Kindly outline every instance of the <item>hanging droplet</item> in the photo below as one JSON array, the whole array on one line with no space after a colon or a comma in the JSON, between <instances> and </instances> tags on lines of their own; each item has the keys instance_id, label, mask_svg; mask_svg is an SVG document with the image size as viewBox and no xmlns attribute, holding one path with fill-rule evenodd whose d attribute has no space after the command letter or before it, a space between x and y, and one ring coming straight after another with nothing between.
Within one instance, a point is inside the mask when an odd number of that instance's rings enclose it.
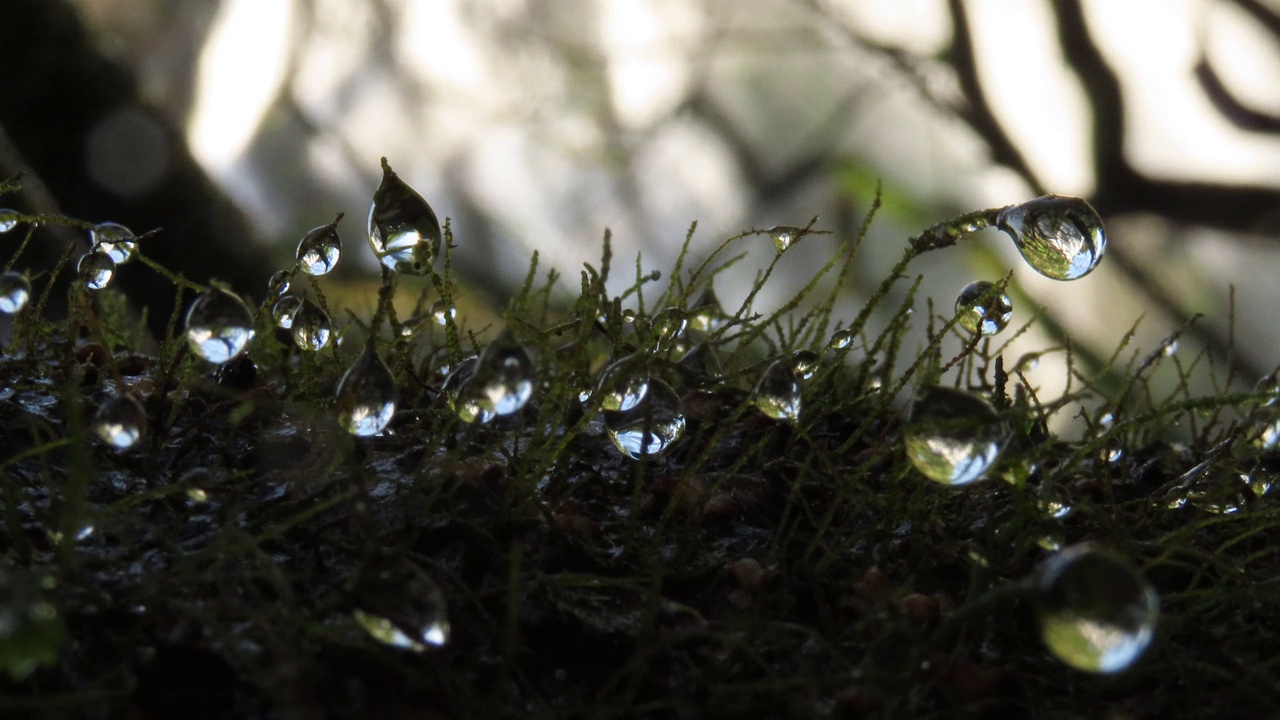
<instances>
[{"instance_id":1,"label":"hanging droplet","mask_svg":"<svg viewBox=\"0 0 1280 720\"><path fill-rule=\"evenodd\" d=\"M359 607L353 611L353 617L369 635L383 644L417 653L425 652L429 647L441 647L448 643L450 632L446 603L440 588L418 566L405 562L387 562L364 579L357 588Z\"/></svg>"},{"instance_id":2,"label":"hanging droplet","mask_svg":"<svg viewBox=\"0 0 1280 720\"><path fill-rule=\"evenodd\" d=\"M66 629L56 607L48 598L48 591L57 586L53 576L42 578L29 571L0 566L0 671L14 681L21 683L38 668L57 662L60 650L66 637Z\"/></svg>"},{"instance_id":3,"label":"hanging droplet","mask_svg":"<svg viewBox=\"0 0 1280 720\"><path fill-rule=\"evenodd\" d=\"M446 326L448 321L452 319L456 319L456 307L448 304L442 300L438 300L431 306L430 313L433 321L440 326Z\"/></svg>"},{"instance_id":4,"label":"hanging droplet","mask_svg":"<svg viewBox=\"0 0 1280 720\"><path fill-rule=\"evenodd\" d=\"M793 423L798 420L801 407L801 391L798 378L789 360L778 360L770 365L755 387L751 397L752 403L762 412L770 418Z\"/></svg>"},{"instance_id":5,"label":"hanging droplet","mask_svg":"<svg viewBox=\"0 0 1280 720\"><path fill-rule=\"evenodd\" d=\"M921 390L912 403L903 433L908 458L917 469L928 478L946 485L959 486L982 479L996 462L1007 440L1008 430L995 411L985 400L962 390L938 386L927 386Z\"/></svg>"},{"instance_id":6,"label":"hanging droplet","mask_svg":"<svg viewBox=\"0 0 1280 720\"><path fill-rule=\"evenodd\" d=\"M296 259L300 270L314 276L323 275L331 271L339 260L341 252L341 241L336 228L343 215L340 212L332 223L315 228L304 235L296 249Z\"/></svg>"},{"instance_id":7,"label":"hanging droplet","mask_svg":"<svg viewBox=\"0 0 1280 720\"><path fill-rule=\"evenodd\" d=\"M816 352L806 349L802 349L794 352L791 359L792 368L797 376L802 380L808 380L815 374L820 362L820 357Z\"/></svg>"},{"instance_id":8,"label":"hanging droplet","mask_svg":"<svg viewBox=\"0 0 1280 720\"><path fill-rule=\"evenodd\" d=\"M115 449L124 450L131 448L144 436L147 425L147 415L141 404L130 395L122 395L111 398L100 407L93 420L92 429L102 440Z\"/></svg>"},{"instance_id":9,"label":"hanging droplet","mask_svg":"<svg viewBox=\"0 0 1280 720\"><path fill-rule=\"evenodd\" d=\"M1088 545L1081 545L1065 549L1045 562L1038 572L1036 607L1042 639L1052 654L1068 665L1083 671L1099 673L1114 673L1128 668L1145 650L1151 642L1158 615L1158 600L1154 591L1138 573L1122 558L1112 552Z\"/></svg>"},{"instance_id":10,"label":"hanging droplet","mask_svg":"<svg viewBox=\"0 0 1280 720\"><path fill-rule=\"evenodd\" d=\"M292 328L297 312L302 308L302 299L295 296L283 296L272 305L272 316L276 326L282 329L288 330Z\"/></svg>"},{"instance_id":11,"label":"hanging droplet","mask_svg":"<svg viewBox=\"0 0 1280 720\"><path fill-rule=\"evenodd\" d=\"M412 275L426 275L440 252L442 240L441 227L434 212L425 200L397 176L383 157L382 162L383 178L373 197L368 219L368 237L371 248L382 264L390 270Z\"/></svg>"},{"instance_id":12,"label":"hanging droplet","mask_svg":"<svg viewBox=\"0 0 1280 720\"><path fill-rule=\"evenodd\" d=\"M243 353L254 336L252 313L239 297L220 288L214 288L195 298L186 315L186 337L191 347L199 356L212 363L221 364Z\"/></svg>"},{"instance_id":13,"label":"hanging droplet","mask_svg":"<svg viewBox=\"0 0 1280 720\"><path fill-rule=\"evenodd\" d=\"M688 327L695 331L707 333L714 332L725 325L729 318L725 313L712 287L709 285L690 310L688 318Z\"/></svg>"},{"instance_id":14,"label":"hanging droplet","mask_svg":"<svg viewBox=\"0 0 1280 720\"><path fill-rule=\"evenodd\" d=\"M441 387L441 392L450 407L463 422L485 424L492 420L495 414L483 395L471 391L470 382L474 375L478 362L478 357L472 356L462 361L448 373Z\"/></svg>"},{"instance_id":15,"label":"hanging droplet","mask_svg":"<svg viewBox=\"0 0 1280 720\"><path fill-rule=\"evenodd\" d=\"M771 238L779 253L785 251L805 234L804 228L781 225L770 227L767 231Z\"/></svg>"},{"instance_id":16,"label":"hanging droplet","mask_svg":"<svg viewBox=\"0 0 1280 720\"><path fill-rule=\"evenodd\" d=\"M107 287L115 274L116 264L108 253L98 250L93 250L81 257L77 265L78 276L89 290L100 290Z\"/></svg>"},{"instance_id":17,"label":"hanging droplet","mask_svg":"<svg viewBox=\"0 0 1280 720\"><path fill-rule=\"evenodd\" d=\"M846 328L836 331L830 338L827 347L832 350L841 350L850 346L853 340L854 336L851 329Z\"/></svg>"},{"instance_id":18,"label":"hanging droplet","mask_svg":"<svg viewBox=\"0 0 1280 720\"><path fill-rule=\"evenodd\" d=\"M107 253L117 265L129 262L132 258L137 248L137 240L132 231L120 224L110 222L106 222L93 226L90 230L90 241L93 249Z\"/></svg>"},{"instance_id":19,"label":"hanging droplet","mask_svg":"<svg viewBox=\"0 0 1280 720\"><path fill-rule=\"evenodd\" d=\"M331 334L331 324L330 319L323 309L309 299L303 299L292 319L290 327L295 344L301 349L314 352L322 349L328 344Z\"/></svg>"},{"instance_id":20,"label":"hanging droplet","mask_svg":"<svg viewBox=\"0 0 1280 720\"><path fill-rule=\"evenodd\" d=\"M29 282L23 274L16 272L10 271L0 274L0 313L9 314L15 314L23 309L30 298L31 292L31 287Z\"/></svg>"},{"instance_id":21,"label":"hanging droplet","mask_svg":"<svg viewBox=\"0 0 1280 720\"><path fill-rule=\"evenodd\" d=\"M341 425L351 434L362 437L377 435L387 426L393 416L398 398L398 390L391 372L372 347L366 347L340 380L336 393L336 409Z\"/></svg>"},{"instance_id":22,"label":"hanging droplet","mask_svg":"<svg viewBox=\"0 0 1280 720\"><path fill-rule=\"evenodd\" d=\"M650 376L642 358L635 355L630 355L619 360L606 367L600 377L597 388L601 395L601 408L606 411L619 412L627 412L633 409L645 398L650 386Z\"/></svg>"},{"instance_id":23,"label":"hanging droplet","mask_svg":"<svg viewBox=\"0 0 1280 720\"><path fill-rule=\"evenodd\" d=\"M512 414L523 408L532 395L534 375L533 363L527 352L509 331L505 331L487 346L478 359L474 374L469 383L472 392L482 397L487 409L497 416Z\"/></svg>"},{"instance_id":24,"label":"hanging droplet","mask_svg":"<svg viewBox=\"0 0 1280 720\"><path fill-rule=\"evenodd\" d=\"M281 297L288 291L291 285L291 273L287 270L281 270L273 274L269 279L268 283L267 296L268 300Z\"/></svg>"},{"instance_id":25,"label":"hanging droplet","mask_svg":"<svg viewBox=\"0 0 1280 720\"><path fill-rule=\"evenodd\" d=\"M1105 252L1106 239L1102 221L1095 210L1084 199L1068 196L1046 195L1030 201L1003 209L997 215L995 226L1012 237L1018 250L1033 269L1047 277L1058 280L1074 280L1084 276L1094 269Z\"/></svg>"},{"instance_id":26,"label":"hanging droplet","mask_svg":"<svg viewBox=\"0 0 1280 720\"><path fill-rule=\"evenodd\" d=\"M13 210L0 208L0 234L6 233L14 229L19 223L19 214Z\"/></svg>"},{"instance_id":27,"label":"hanging droplet","mask_svg":"<svg viewBox=\"0 0 1280 720\"><path fill-rule=\"evenodd\" d=\"M606 431L614 445L626 456L633 459L661 454L677 440L683 431L686 422L680 398L670 386L658 379L650 379L646 381L647 390L638 403L625 412L605 412L604 417Z\"/></svg>"},{"instance_id":28,"label":"hanging droplet","mask_svg":"<svg viewBox=\"0 0 1280 720\"><path fill-rule=\"evenodd\" d=\"M1000 292L995 284L984 281L976 281L968 284L961 289L955 301L955 308L958 318L958 324L969 332L989 336L1000 332L1007 327L1012 317L1013 309L1012 302L1006 293Z\"/></svg>"}]
</instances>

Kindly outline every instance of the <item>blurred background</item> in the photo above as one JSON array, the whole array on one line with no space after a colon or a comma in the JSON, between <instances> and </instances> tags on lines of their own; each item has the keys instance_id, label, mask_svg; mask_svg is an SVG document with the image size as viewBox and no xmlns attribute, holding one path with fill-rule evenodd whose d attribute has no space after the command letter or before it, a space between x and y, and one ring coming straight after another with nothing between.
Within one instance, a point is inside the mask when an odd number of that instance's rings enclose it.
<instances>
[{"instance_id":1,"label":"blurred background","mask_svg":"<svg viewBox=\"0 0 1280 720\"><path fill-rule=\"evenodd\" d=\"M947 316L957 291L970 280L1013 277L1014 329L1044 313L1006 352L1011 358L1074 341L1105 360L1137 323L1133 347L1145 352L1197 313L1205 314L1179 340L1178 363L1232 367L1246 387L1280 362L1280 62L1280 2L1258 0L368 0L8 0L0 38L0 73L9 88L0 100L0 174L27 171L23 194L2 203L166 232L144 250L196 279L217 274L259 300L271 271L290 265L298 238L343 210L344 259L327 282L355 304L371 308L377 269L364 240L364 220L382 156L454 226L456 267L479 303L500 306L526 272L531 251L564 276L564 293L575 293L582 262L598 263L604 228L613 231L616 291L630 285L637 253L646 269L669 270L693 220L695 262L728 235L768 226L815 224L832 234L809 236L787 253L755 308L766 313L792 295L861 224L880 182L884 198L837 314L849 320L898 258L909 235L961 212L1016 203L1049 192L1087 197L1105 218L1110 243L1103 264L1085 279L1061 284L1030 271L1005 237L989 230L955 248L922 256L907 272L924 276L916 308L928 298ZM739 245L751 254L715 284L723 303L736 307L776 251L764 235ZM172 292L143 269L129 268L130 292L162 327ZM1063 356L1042 361L1032 378L1050 398L1062 390ZM871 329L889 320L893 299Z\"/></svg>"}]
</instances>

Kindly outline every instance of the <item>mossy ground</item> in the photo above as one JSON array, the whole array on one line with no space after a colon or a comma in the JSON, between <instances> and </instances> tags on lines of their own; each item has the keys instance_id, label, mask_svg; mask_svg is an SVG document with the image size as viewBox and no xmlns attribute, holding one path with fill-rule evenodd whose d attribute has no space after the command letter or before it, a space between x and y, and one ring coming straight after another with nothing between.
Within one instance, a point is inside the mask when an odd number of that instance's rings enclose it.
<instances>
[{"instance_id":1,"label":"mossy ground","mask_svg":"<svg viewBox=\"0 0 1280 720\"><path fill-rule=\"evenodd\" d=\"M604 292L610 257L583 273L578 299L561 304L553 277L541 284L534 267L504 317L535 356L539 381L533 401L519 413L480 427L461 423L440 396L440 370L478 347L468 331L425 324L407 336L384 301L374 323L379 351L398 379L402 397L389 434L369 440L349 437L331 415L333 387L370 325L336 315L347 341L317 354L303 354L276 333L264 308L248 359L217 370L189 353L179 331L148 351L118 296L72 289L68 320L42 320L38 301L18 316L0 367L1 546L12 584L32 588L57 610L48 663L22 679L0 675L0 712L7 716L318 717L1256 717L1272 713L1280 677L1279 507L1271 495L1237 497L1240 473L1265 482L1280 462L1256 437L1270 420L1266 391L1189 398L1184 381L1170 397L1152 401L1146 379L1161 365L1182 365L1159 352L1121 363L1119 353L1097 373L1121 387L1102 398L1085 379L1060 400L1037 399L999 359L998 345L968 343L954 362L938 349L955 340L954 321L938 314L924 349L901 342L921 279L903 275L908 256L856 319L830 313L860 238L839 241L830 265L787 306L757 317L747 302L721 330L704 337L725 361L720 381L674 365L675 353L655 351L649 319L666 306L689 308L714 276L715 260L736 242L764 240L757 231L728 241L695 270L677 266L657 300L644 273L621 298ZM1115 676L1096 676L1069 669L1044 651L1022 583L1056 547L1085 541L1111 546L1140 569L1162 598L1156 641L1136 666ZM991 479L963 489L927 482L904 457L897 395L924 382L969 386L992 401L1012 428L1013 438ZM591 402L578 402L605 358L639 351L683 396L688 427L666 454L633 462L610 445ZM378 643L352 619L357 608L392 608L415 599L368 577L386 562L411 567L439 584L453 632L446 646L419 654ZM751 405L749 390L771 357L806 347L823 353L823 364L805 386L799 423L771 421ZM123 452L106 448L87 428L95 408L125 387L142 401L151 421L141 445ZM886 331L869 333L867 315L899 284L910 288ZM1050 437L1044 420L1053 413L1079 414L1090 428L1083 442ZM852 328L857 342L840 351L824 350L836 326ZM453 294L446 264L423 297ZM1069 498L1070 514L1052 518L1044 498ZM1116 419L1107 426L1092 416L1102 403ZM1177 425L1191 428L1182 445L1170 441ZM626 323L622 308L639 302L636 320Z\"/></svg>"}]
</instances>

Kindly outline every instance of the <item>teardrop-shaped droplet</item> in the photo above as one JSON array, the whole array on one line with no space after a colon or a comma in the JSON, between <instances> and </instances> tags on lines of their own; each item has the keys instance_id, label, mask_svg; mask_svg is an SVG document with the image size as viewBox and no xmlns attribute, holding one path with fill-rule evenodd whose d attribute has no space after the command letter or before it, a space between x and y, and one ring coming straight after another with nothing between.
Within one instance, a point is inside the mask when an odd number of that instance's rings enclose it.
<instances>
[{"instance_id":1,"label":"teardrop-shaped droplet","mask_svg":"<svg viewBox=\"0 0 1280 720\"><path fill-rule=\"evenodd\" d=\"M0 208L0 234L6 233L14 229L19 224L18 214L15 210Z\"/></svg>"},{"instance_id":2,"label":"teardrop-shaped droplet","mask_svg":"<svg viewBox=\"0 0 1280 720\"><path fill-rule=\"evenodd\" d=\"M288 291L291 285L291 273L287 270L281 270L273 274L268 281L267 296L268 300L281 297Z\"/></svg>"},{"instance_id":3,"label":"teardrop-shaped droplet","mask_svg":"<svg viewBox=\"0 0 1280 720\"><path fill-rule=\"evenodd\" d=\"M690 310L688 317L688 327L695 331L707 333L714 332L725 325L729 318L724 311L712 287L708 286Z\"/></svg>"},{"instance_id":4,"label":"teardrop-shaped droplet","mask_svg":"<svg viewBox=\"0 0 1280 720\"><path fill-rule=\"evenodd\" d=\"M984 281L975 281L964 286L956 297L955 306L959 325L970 332L986 336L994 335L1007 327L1012 317L1013 305L1008 295L1000 291L995 284Z\"/></svg>"},{"instance_id":5,"label":"teardrop-shaped droplet","mask_svg":"<svg viewBox=\"0 0 1280 720\"><path fill-rule=\"evenodd\" d=\"M475 374L479 358L472 356L462 361L448 373L441 387L441 392L446 402L463 422L485 424L492 420L496 415L484 394L472 391L470 383Z\"/></svg>"},{"instance_id":6,"label":"teardrop-shaped droplet","mask_svg":"<svg viewBox=\"0 0 1280 720\"><path fill-rule=\"evenodd\" d=\"M804 235L804 229L799 227L780 225L770 227L767 231L771 238L775 246L779 252L785 251Z\"/></svg>"},{"instance_id":7,"label":"teardrop-shaped droplet","mask_svg":"<svg viewBox=\"0 0 1280 720\"><path fill-rule=\"evenodd\" d=\"M794 372L801 380L808 380L815 374L820 362L820 357L816 352L806 349L802 349L794 352L791 361Z\"/></svg>"},{"instance_id":8,"label":"teardrop-shaped droplet","mask_svg":"<svg viewBox=\"0 0 1280 720\"><path fill-rule=\"evenodd\" d=\"M117 265L127 263L132 259L137 247L137 239L131 230L120 224L109 222L105 222L92 227L90 231L90 242L94 249L107 253Z\"/></svg>"},{"instance_id":9,"label":"teardrop-shaped droplet","mask_svg":"<svg viewBox=\"0 0 1280 720\"><path fill-rule=\"evenodd\" d=\"M77 265L78 276L89 290L100 290L106 288L110 283L115 274L116 264L108 253L98 250L93 250L81 257Z\"/></svg>"},{"instance_id":10,"label":"teardrop-shaped droplet","mask_svg":"<svg viewBox=\"0 0 1280 720\"><path fill-rule=\"evenodd\" d=\"M442 300L437 300L432 306L430 310L431 317L435 323L441 326L447 325L448 321L452 319L456 319L456 308Z\"/></svg>"},{"instance_id":11,"label":"teardrop-shaped droplet","mask_svg":"<svg viewBox=\"0 0 1280 720\"><path fill-rule=\"evenodd\" d=\"M16 272L10 271L0 274L0 313L9 314L14 314L22 310L28 302L31 292L31 287L29 282L23 274Z\"/></svg>"},{"instance_id":12,"label":"teardrop-shaped droplet","mask_svg":"<svg viewBox=\"0 0 1280 720\"><path fill-rule=\"evenodd\" d=\"M368 575L356 588L358 596L353 616L359 625L376 640L387 645L417 653L425 652L429 647L442 647L448 642L450 634L446 602L440 589L420 568L406 561L394 562L388 561Z\"/></svg>"},{"instance_id":13,"label":"teardrop-shaped droplet","mask_svg":"<svg viewBox=\"0 0 1280 720\"><path fill-rule=\"evenodd\" d=\"M1046 195L1030 201L1000 210L995 225L1012 237L1019 251L1030 266L1047 277L1058 280L1074 280L1084 276L1094 269L1105 253L1106 239L1102 220L1094 209L1083 199L1069 196Z\"/></svg>"},{"instance_id":14,"label":"teardrop-shaped droplet","mask_svg":"<svg viewBox=\"0 0 1280 720\"><path fill-rule=\"evenodd\" d=\"M435 213L424 199L398 177L383 157L383 178L373 197L368 219L368 237L371 248L382 264L390 270L411 275L426 275L440 252L442 240L441 228Z\"/></svg>"},{"instance_id":15,"label":"teardrop-shaped droplet","mask_svg":"<svg viewBox=\"0 0 1280 720\"><path fill-rule=\"evenodd\" d=\"M683 431L686 423L681 400L674 390L663 381L656 379L648 379L647 390L642 400L625 412L605 412L604 417L606 431L614 445L626 456L633 459L661 454L677 440Z\"/></svg>"},{"instance_id":16,"label":"teardrop-shaped droplet","mask_svg":"<svg viewBox=\"0 0 1280 720\"><path fill-rule=\"evenodd\" d=\"M393 416L398 398L398 390L391 372L372 347L366 347L340 380L336 393L336 411L342 426L351 434L362 437L377 435L387 426Z\"/></svg>"},{"instance_id":17,"label":"teardrop-shaped droplet","mask_svg":"<svg viewBox=\"0 0 1280 720\"><path fill-rule=\"evenodd\" d=\"M853 330L846 328L837 331L833 333L828 342L827 347L832 350L841 350L847 348L852 342L854 337Z\"/></svg>"},{"instance_id":18,"label":"teardrop-shaped droplet","mask_svg":"<svg viewBox=\"0 0 1280 720\"><path fill-rule=\"evenodd\" d=\"M798 420L801 408L801 390L797 376L789 360L778 360L770 365L755 387L751 397L752 403L763 413L773 419L792 423Z\"/></svg>"},{"instance_id":19,"label":"teardrop-shaped droplet","mask_svg":"<svg viewBox=\"0 0 1280 720\"><path fill-rule=\"evenodd\" d=\"M920 391L911 405L903 433L908 458L917 469L928 478L945 485L960 486L982 479L995 463L1003 449L1008 437L1007 428L993 408L982 398L962 390L938 386L927 386Z\"/></svg>"},{"instance_id":20,"label":"teardrop-shaped droplet","mask_svg":"<svg viewBox=\"0 0 1280 720\"><path fill-rule=\"evenodd\" d=\"M341 241L336 228L342 217L341 212L332 223L312 229L300 240L296 250L296 259L300 270L314 276L323 275L331 271L339 260L341 252Z\"/></svg>"},{"instance_id":21,"label":"teardrop-shaped droplet","mask_svg":"<svg viewBox=\"0 0 1280 720\"><path fill-rule=\"evenodd\" d=\"M141 404L130 395L121 395L108 400L100 407L93 420L92 429L105 443L118 450L124 450L132 447L144 436L147 425L147 415Z\"/></svg>"},{"instance_id":22,"label":"teardrop-shaped droplet","mask_svg":"<svg viewBox=\"0 0 1280 720\"><path fill-rule=\"evenodd\" d=\"M601 408L606 411L619 412L627 412L633 409L645 398L650 386L650 376L643 359L635 355L630 355L619 360L606 367L600 377L597 388L601 396Z\"/></svg>"},{"instance_id":23,"label":"teardrop-shaped droplet","mask_svg":"<svg viewBox=\"0 0 1280 720\"><path fill-rule=\"evenodd\" d=\"M1046 561L1038 571L1036 609L1042 638L1049 651L1063 662L1080 670L1098 673L1114 673L1130 667L1151 643L1158 614L1158 599L1153 589L1123 558L1110 551L1089 545L1080 545L1063 550Z\"/></svg>"},{"instance_id":24,"label":"teardrop-shaped droplet","mask_svg":"<svg viewBox=\"0 0 1280 720\"><path fill-rule=\"evenodd\" d=\"M254 337L253 318L249 309L239 297L220 288L214 288L197 297L186 314L186 337L191 347L199 356L212 363L221 364L241 354Z\"/></svg>"},{"instance_id":25,"label":"teardrop-shaped droplet","mask_svg":"<svg viewBox=\"0 0 1280 720\"><path fill-rule=\"evenodd\" d=\"M292 328L296 315L302 306L302 299L295 296L286 296L281 297L272 305L272 316L276 326L282 329L289 330Z\"/></svg>"},{"instance_id":26,"label":"teardrop-shaped droplet","mask_svg":"<svg viewBox=\"0 0 1280 720\"><path fill-rule=\"evenodd\" d=\"M309 299L303 299L301 305L293 316L290 328L295 344L301 349L314 352L322 349L328 344L331 334L331 324L330 319L323 309Z\"/></svg>"},{"instance_id":27,"label":"teardrop-shaped droplet","mask_svg":"<svg viewBox=\"0 0 1280 720\"><path fill-rule=\"evenodd\" d=\"M532 359L508 330L490 343L480 355L473 376L469 382L471 392L482 397L487 409L497 416L512 414L523 408L533 394L534 369Z\"/></svg>"}]
</instances>

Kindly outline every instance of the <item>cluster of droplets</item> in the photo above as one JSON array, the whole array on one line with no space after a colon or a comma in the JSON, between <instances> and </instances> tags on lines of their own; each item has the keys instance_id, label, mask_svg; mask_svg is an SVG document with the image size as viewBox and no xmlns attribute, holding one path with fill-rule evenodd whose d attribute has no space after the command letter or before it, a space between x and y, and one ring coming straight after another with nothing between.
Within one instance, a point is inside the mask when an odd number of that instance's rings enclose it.
<instances>
[{"instance_id":1,"label":"cluster of droplets","mask_svg":"<svg viewBox=\"0 0 1280 720\"><path fill-rule=\"evenodd\" d=\"M130 262L137 251L137 239L132 231L120 224L107 222L93 226L90 231L90 250L79 258L77 265L77 275L87 289L96 291L104 289L109 286L117 271L117 266Z\"/></svg>"}]
</instances>

